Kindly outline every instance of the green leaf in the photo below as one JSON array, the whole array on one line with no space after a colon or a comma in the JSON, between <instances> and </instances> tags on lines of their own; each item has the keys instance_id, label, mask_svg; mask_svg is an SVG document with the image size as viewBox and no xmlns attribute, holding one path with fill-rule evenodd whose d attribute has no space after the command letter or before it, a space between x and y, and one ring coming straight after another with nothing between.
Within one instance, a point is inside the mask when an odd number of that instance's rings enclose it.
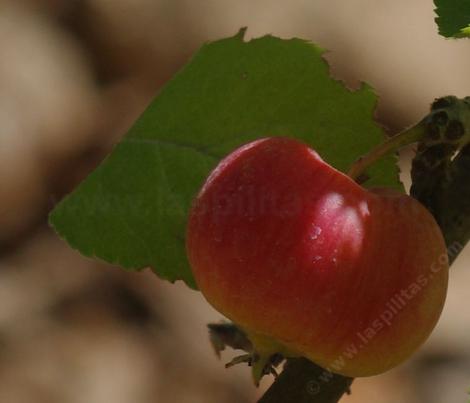
<instances>
[{"instance_id":1,"label":"green leaf","mask_svg":"<svg viewBox=\"0 0 470 403\"><path fill-rule=\"evenodd\" d=\"M470 36L470 0L434 0L436 7L435 11L438 16L435 20L439 27L439 32L442 36L458 38Z\"/></svg>"},{"instance_id":2,"label":"green leaf","mask_svg":"<svg viewBox=\"0 0 470 403\"><path fill-rule=\"evenodd\" d=\"M234 37L204 45L189 64L168 83L106 160L70 195L59 204L51 215L51 223L68 242L87 256L95 256L132 270L150 266L160 277L173 281L182 278L190 287L196 287L185 255L185 226L190 203L208 174L224 156L239 145L261 137L282 135L296 137L312 145L326 161L343 171L360 155L382 140L383 132L373 120L376 96L369 86L363 84L360 90L352 92L329 76L328 66L322 58L322 50L307 41L296 39L284 40L270 36L244 42L243 30ZM370 170L369 186L389 186L401 189L393 156L376 163Z\"/></svg>"}]
</instances>

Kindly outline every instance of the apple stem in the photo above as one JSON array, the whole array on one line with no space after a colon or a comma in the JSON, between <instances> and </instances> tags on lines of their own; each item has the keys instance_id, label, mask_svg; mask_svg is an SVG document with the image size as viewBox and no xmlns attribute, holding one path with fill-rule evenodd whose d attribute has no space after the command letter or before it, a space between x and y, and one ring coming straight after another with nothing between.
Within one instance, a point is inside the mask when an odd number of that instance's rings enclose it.
<instances>
[{"instance_id":1,"label":"apple stem","mask_svg":"<svg viewBox=\"0 0 470 403\"><path fill-rule=\"evenodd\" d=\"M353 163L348 172L347 175L356 181L362 176L367 168L376 162L376 161L392 152L396 152L401 148L407 145L418 142L419 140L423 139L426 133L426 124L424 119L421 122L389 138L374 148L366 154L360 157Z\"/></svg>"},{"instance_id":2,"label":"apple stem","mask_svg":"<svg viewBox=\"0 0 470 403\"><path fill-rule=\"evenodd\" d=\"M382 157L392 152L395 152L404 146L417 142L421 143L421 147L424 149L435 146L442 146L447 147L455 152L470 143L470 96L460 99L454 96L449 96L436 99L431 106L431 112L417 124L388 139L355 161L349 170L348 175L354 180L359 182L366 169Z\"/></svg>"}]
</instances>

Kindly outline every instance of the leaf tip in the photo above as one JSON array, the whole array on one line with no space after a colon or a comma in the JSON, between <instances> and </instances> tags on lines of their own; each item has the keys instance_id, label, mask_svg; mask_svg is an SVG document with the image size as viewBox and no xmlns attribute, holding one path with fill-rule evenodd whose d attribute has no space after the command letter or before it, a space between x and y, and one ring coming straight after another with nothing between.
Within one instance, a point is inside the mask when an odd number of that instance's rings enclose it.
<instances>
[{"instance_id":1,"label":"leaf tip","mask_svg":"<svg viewBox=\"0 0 470 403\"><path fill-rule=\"evenodd\" d=\"M245 27L241 27L238 32L234 37L235 38L240 40L243 41L248 27L246 25Z\"/></svg>"}]
</instances>

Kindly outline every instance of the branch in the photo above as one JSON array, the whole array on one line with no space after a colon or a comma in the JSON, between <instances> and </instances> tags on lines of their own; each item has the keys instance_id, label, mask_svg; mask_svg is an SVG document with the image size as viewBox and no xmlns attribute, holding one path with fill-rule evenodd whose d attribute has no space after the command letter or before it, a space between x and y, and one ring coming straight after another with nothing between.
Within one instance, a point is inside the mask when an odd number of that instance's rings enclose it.
<instances>
[{"instance_id":1,"label":"branch","mask_svg":"<svg viewBox=\"0 0 470 403\"><path fill-rule=\"evenodd\" d=\"M466 145L453 159L443 160L433 167L423 165L418 157L413 164L412 175L416 177L420 177L419 186L414 184L411 189L411 194L428 207L436 219L443 233L448 250L449 260L451 264L456 258L470 239L470 145Z\"/></svg>"},{"instance_id":2,"label":"branch","mask_svg":"<svg viewBox=\"0 0 470 403\"><path fill-rule=\"evenodd\" d=\"M450 170L450 179L443 190L443 195L441 203L440 220L440 224L446 239L451 259L452 262L470 239L470 145L466 145L453 161ZM455 250L450 250L451 246Z\"/></svg>"},{"instance_id":3,"label":"branch","mask_svg":"<svg viewBox=\"0 0 470 403\"><path fill-rule=\"evenodd\" d=\"M306 359L301 358L287 360L283 371L278 378L259 401L258 403L285 403L289 402L302 403L310 403L314 402L329 403L336 403L345 392L349 394L349 388L353 379L329 372Z\"/></svg>"},{"instance_id":4,"label":"branch","mask_svg":"<svg viewBox=\"0 0 470 403\"><path fill-rule=\"evenodd\" d=\"M438 223L444 236L448 250L449 260L452 263L470 239L470 98L458 99L454 97L445 97L435 101L427 128L427 138L419 143L417 153L413 161L411 173L413 183L409 193L418 200L430 210ZM430 138L435 142L429 145Z\"/></svg>"}]
</instances>

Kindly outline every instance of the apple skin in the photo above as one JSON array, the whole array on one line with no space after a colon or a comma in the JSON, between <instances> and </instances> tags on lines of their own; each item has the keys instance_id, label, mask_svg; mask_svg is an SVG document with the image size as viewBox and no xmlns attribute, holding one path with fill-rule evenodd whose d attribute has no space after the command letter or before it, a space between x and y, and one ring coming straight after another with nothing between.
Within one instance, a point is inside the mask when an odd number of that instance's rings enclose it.
<instances>
[{"instance_id":1,"label":"apple skin","mask_svg":"<svg viewBox=\"0 0 470 403\"><path fill-rule=\"evenodd\" d=\"M224 159L210 175L194 202L190 213L187 232L187 247L188 257L198 286L209 303L249 334L257 349L268 354L280 351L287 356L303 356L336 373L353 377L374 375L394 367L410 356L428 337L440 316L447 292L448 264L445 242L437 223L424 206L409 196L387 189L367 190L324 162L315 151L297 140L281 137L273 137L255 141L239 148Z\"/></svg>"}]
</instances>

